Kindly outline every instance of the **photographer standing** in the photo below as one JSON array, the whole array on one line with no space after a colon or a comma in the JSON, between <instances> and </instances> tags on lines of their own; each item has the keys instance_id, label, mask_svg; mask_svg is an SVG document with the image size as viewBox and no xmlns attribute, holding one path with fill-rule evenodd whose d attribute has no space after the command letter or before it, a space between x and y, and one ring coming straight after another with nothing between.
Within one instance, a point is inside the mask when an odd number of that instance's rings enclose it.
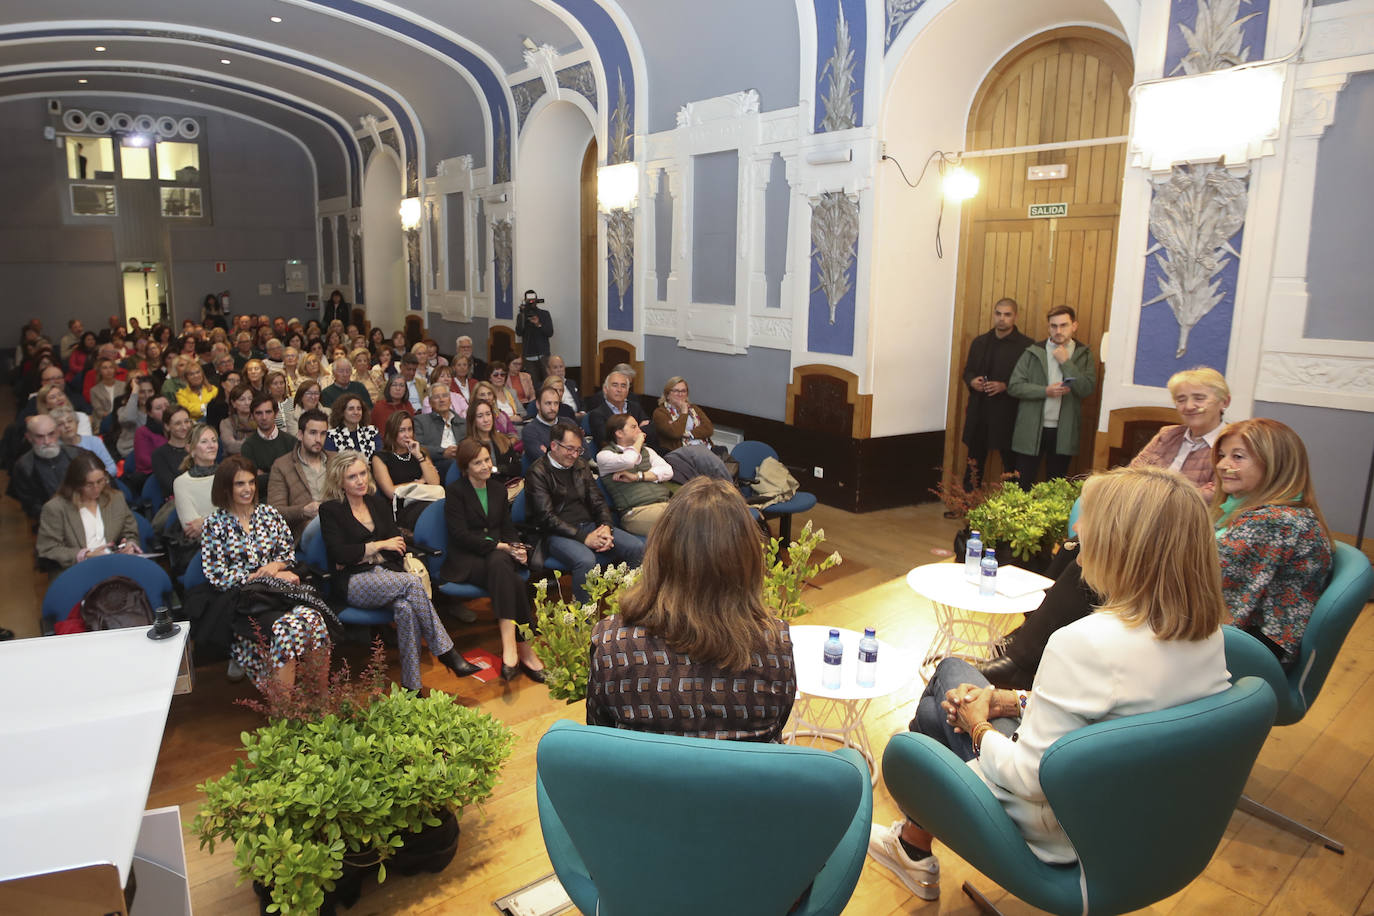
<instances>
[{"instance_id":1,"label":"photographer standing","mask_svg":"<svg viewBox=\"0 0 1374 916\"><path fill-rule=\"evenodd\" d=\"M546 300L538 298L534 289L526 291L517 313L515 329L521 339L525 370L531 373L536 388L541 384L545 373L544 358L551 354L550 340L554 331L551 317L548 311L539 307Z\"/></svg>"}]
</instances>

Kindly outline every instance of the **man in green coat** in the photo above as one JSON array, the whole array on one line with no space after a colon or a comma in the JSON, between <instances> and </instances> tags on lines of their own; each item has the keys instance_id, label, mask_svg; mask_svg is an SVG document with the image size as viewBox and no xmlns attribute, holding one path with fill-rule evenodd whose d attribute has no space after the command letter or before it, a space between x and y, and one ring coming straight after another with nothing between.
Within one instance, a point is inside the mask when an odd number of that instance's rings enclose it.
<instances>
[{"instance_id":1,"label":"man in green coat","mask_svg":"<svg viewBox=\"0 0 1374 916\"><path fill-rule=\"evenodd\" d=\"M1008 382L1008 393L1019 401L1012 442L1020 485L1027 490L1035 483L1043 455L1046 461L1047 480L1065 476L1072 456L1077 453L1081 424L1081 401L1094 392L1096 385L1095 362L1089 348L1073 339L1077 329L1076 312L1068 305L1059 305L1048 311L1049 338L1028 347L1021 355Z\"/></svg>"}]
</instances>

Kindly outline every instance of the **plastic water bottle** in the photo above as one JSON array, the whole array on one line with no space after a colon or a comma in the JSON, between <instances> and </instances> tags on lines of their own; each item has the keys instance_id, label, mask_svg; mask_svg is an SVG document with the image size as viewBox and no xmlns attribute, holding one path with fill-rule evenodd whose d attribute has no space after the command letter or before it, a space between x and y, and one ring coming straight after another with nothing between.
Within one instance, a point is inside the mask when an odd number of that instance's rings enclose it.
<instances>
[{"instance_id":1,"label":"plastic water bottle","mask_svg":"<svg viewBox=\"0 0 1374 916\"><path fill-rule=\"evenodd\" d=\"M876 681L876 671L878 655L878 644L875 633L875 628L866 628L858 646L858 662L856 682L859 687L874 688Z\"/></svg>"},{"instance_id":2,"label":"plastic water bottle","mask_svg":"<svg viewBox=\"0 0 1374 916\"><path fill-rule=\"evenodd\" d=\"M981 561L981 576L979 584L979 595L984 596L993 596L996 592L996 581L998 565L996 560L994 548L985 551Z\"/></svg>"},{"instance_id":3,"label":"plastic water bottle","mask_svg":"<svg viewBox=\"0 0 1374 916\"><path fill-rule=\"evenodd\" d=\"M966 543L965 570L965 579L971 583L978 583L980 575L980 565L983 554L983 547L979 531L974 530Z\"/></svg>"},{"instance_id":4,"label":"plastic water bottle","mask_svg":"<svg viewBox=\"0 0 1374 916\"><path fill-rule=\"evenodd\" d=\"M827 640L824 646L824 664L822 684L825 689L835 690L841 687L841 673L843 653L843 647L838 629L831 629Z\"/></svg>"}]
</instances>

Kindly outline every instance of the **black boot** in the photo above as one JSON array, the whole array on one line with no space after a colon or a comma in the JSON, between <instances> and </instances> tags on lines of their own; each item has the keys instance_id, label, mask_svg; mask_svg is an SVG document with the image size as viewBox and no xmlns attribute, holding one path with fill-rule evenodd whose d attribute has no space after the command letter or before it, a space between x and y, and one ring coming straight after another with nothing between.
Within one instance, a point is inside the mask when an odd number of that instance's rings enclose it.
<instances>
[{"instance_id":1,"label":"black boot","mask_svg":"<svg viewBox=\"0 0 1374 916\"><path fill-rule=\"evenodd\" d=\"M1033 672L1026 672L1008 656L1004 655L989 661L979 663L974 667L995 687L1005 689L1018 689L1027 690L1032 687L1034 676Z\"/></svg>"},{"instance_id":2,"label":"black boot","mask_svg":"<svg viewBox=\"0 0 1374 916\"><path fill-rule=\"evenodd\" d=\"M483 669L478 666L464 659L455 647L443 654L436 657L457 676L463 677L472 675Z\"/></svg>"}]
</instances>

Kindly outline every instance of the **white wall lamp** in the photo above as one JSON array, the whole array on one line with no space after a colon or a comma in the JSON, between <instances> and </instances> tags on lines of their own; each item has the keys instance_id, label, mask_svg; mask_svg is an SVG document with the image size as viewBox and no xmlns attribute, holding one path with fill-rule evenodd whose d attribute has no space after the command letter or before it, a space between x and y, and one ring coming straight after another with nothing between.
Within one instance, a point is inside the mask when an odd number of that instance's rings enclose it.
<instances>
[{"instance_id":1,"label":"white wall lamp","mask_svg":"<svg viewBox=\"0 0 1374 916\"><path fill-rule=\"evenodd\" d=\"M636 208L639 189L639 166L633 162L619 163L598 168L598 186L597 191L598 207L605 212L620 209L630 210Z\"/></svg>"},{"instance_id":2,"label":"white wall lamp","mask_svg":"<svg viewBox=\"0 0 1374 916\"><path fill-rule=\"evenodd\" d=\"M966 169L960 163L947 170L942 170L941 186L944 197L952 202L961 202L972 198L977 194L979 187L979 180L978 176Z\"/></svg>"},{"instance_id":3,"label":"white wall lamp","mask_svg":"<svg viewBox=\"0 0 1374 916\"><path fill-rule=\"evenodd\" d=\"M401 203L399 211L402 228L407 231L417 229L420 224L422 216L421 200L417 197L405 198Z\"/></svg>"},{"instance_id":4,"label":"white wall lamp","mask_svg":"<svg viewBox=\"0 0 1374 916\"><path fill-rule=\"evenodd\" d=\"M1141 83L1134 88L1134 122L1130 145L1133 165L1161 172L1180 162L1224 160L1226 165L1237 165L1270 152L1279 132L1285 73L1280 66L1253 66Z\"/></svg>"}]
</instances>

